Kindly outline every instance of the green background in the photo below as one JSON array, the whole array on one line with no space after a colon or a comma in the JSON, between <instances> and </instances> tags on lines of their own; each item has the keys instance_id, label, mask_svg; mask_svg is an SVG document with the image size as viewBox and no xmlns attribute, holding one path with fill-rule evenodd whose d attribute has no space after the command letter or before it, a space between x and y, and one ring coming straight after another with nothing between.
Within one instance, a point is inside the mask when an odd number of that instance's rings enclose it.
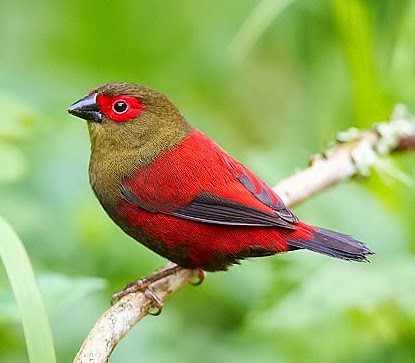
<instances>
[{"instance_id":1,"label":"green background","mask_svg":"<svg viewBox=\"0 0 415 363\"><path fill-rule=\"evenodd\" d=\"M0 0L0 212L13 226L25 244L41 286L51 322L58 362L70 362L99 315L108 307L111 294L138 277L149 274L166 262L125 235L106 216L89 188L87 173L89 143L85 122L66 114L66 108L93 88L108 81L125 81L144 84L167 94L190 121L271 184L306 166L309 155L324 150L337 133L352 126L368 128L373 122L387 120L396 103L405 103L414 114L415 55L415 3L410 1L310 1L253 1L249 0L175 1L58 1ZM303 251L245 262L224 273L209 274L201 287L186 287L167 302L161 317L148 317L132 330L114 351L111 362L411 362L415 361L415 204L414 169L415 155L394 155L392 165L406 173L410 183L403 183L387 173L374 173L370 179L348 181L294 208L297 215L308 222L348 233L364 241L376 252L369 264L346 263ZM23 331L7 277L0 265L0 362L27 362Z\"/></svg>"}]
</instances>

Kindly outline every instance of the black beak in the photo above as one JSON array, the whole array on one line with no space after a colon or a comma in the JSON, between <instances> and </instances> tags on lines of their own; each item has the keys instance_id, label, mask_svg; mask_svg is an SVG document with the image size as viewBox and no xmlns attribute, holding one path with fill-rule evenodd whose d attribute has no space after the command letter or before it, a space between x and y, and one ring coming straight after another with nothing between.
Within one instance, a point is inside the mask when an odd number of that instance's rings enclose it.
<instances>
[{"instance_id":1,"label":"black beak","mask_svg":"<svg viewBox=\"0 0 415 363\"><path fill-rule=\"evenodd\" d=\"M79 100L70 106L67 111L71 114L80 118L84 119L88 121L98 122L102 122L102 117L97 102L96 104L96 99L97 93L93 92L95 93L90 94Z\"/></svg>"}]
</instances>

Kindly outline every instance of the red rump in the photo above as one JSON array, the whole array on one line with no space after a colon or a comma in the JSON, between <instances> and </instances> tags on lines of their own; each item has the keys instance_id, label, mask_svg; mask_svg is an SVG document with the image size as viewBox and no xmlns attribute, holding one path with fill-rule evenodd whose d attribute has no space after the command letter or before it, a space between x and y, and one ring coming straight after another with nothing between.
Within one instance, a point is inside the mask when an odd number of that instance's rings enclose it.
<instances>
[{"instance_id":1,"label":"red rump","mask_svg":"<svg viewBox=\"0 0 415 363\"><path fill-rule=\"evenodd\" d=\"M102 95L97 95L97 102L100 108L100 111L104 114L111 120L115 122L125 122L135 118L139 116L144 110L144 106L142 102L137 98L132 96L126 95L110 96L100 94ZM118 108L116 107L122 105L123 107Z\"/></svg>"}]
</instances>

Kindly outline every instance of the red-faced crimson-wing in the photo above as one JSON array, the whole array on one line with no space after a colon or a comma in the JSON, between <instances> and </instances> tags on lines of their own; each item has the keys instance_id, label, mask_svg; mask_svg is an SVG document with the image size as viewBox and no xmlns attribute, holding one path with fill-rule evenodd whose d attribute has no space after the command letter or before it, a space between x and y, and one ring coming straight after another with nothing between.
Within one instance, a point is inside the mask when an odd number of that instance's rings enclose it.
<instances>
[{"instance_id":1,"label":"red-faced crimson-wing","mask_svg":"<svg viewBox=\"0 0 415 363\"><path fill-rule=\"evenodd\" d=\"M298 220L269 186L234 159L201 132L191 127L170 101L160 93L141 86L122 83L109 83L98 88L68 109L70 113L88 120L91 139L90 179L93 189L104 208L119 226L134 238L161 255L184 267L205 269L211 271L222 270L244 258L269 255L297 248L305 248L342 259L362 261L371 253L369 249L349 236L311 226Z\"/></svg>"}]
</instances>

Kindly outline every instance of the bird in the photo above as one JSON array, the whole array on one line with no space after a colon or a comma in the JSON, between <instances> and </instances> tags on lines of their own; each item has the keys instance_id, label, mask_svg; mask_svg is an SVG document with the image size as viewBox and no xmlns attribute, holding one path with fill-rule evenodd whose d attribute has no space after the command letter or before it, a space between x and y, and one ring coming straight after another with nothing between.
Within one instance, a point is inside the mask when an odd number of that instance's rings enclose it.
<instances>
[{"instance_id":1,"label":"bird","mask_svg":"<svg viewBox=\"0 0 415 363\"><path fill-rule=\"evenodd\" d=\"M211 272L225 270L247 258L263 257L293 250L305 249L339 259L353 261L367 261L372 251L361 242L345 234L310 225L300 220L284 203L272 188L198 129L191 126L175 105L163 94L145 86L122 82L110 82L95 88L68 108L69 113L87 121L91 146L89 169L89 180L96 197L110 218L127 234L147 247L175 264L168 273L173 273L178 267ZM133 291L147 288L149 284L166 275L157 273L129 285L114 297L119 298Z\"/></svg>"}]
</instances>

